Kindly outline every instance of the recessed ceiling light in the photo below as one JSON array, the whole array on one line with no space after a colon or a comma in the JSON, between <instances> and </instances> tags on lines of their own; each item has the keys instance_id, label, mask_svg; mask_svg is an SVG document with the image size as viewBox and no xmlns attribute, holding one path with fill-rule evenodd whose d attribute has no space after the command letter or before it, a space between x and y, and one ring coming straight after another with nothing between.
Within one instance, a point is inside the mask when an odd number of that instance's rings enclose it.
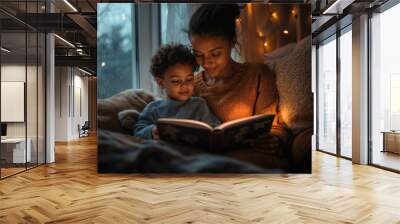
<instances>
[{"instance_id":1,"label":"recessed ceiling light","mask_svg":"<svg viewBox=\"0 0 400 224\"><path fill-rule=\"evenodd\" d=\"M60 36L56 34L53 35L65 43L73 48L75 48L75 45L74 45L65 39Z\"/></svg>"},{"instance_id":2,"label":"recessed ceiling light","mask_svg":"<svg viewBox=\"0 0 400 224\"><path fill-rule=\"evenodd\" d=\"M78 12L78 10L69 2L67 1L69 0L64 0L64 1L73 11Z\"/></svg>"},{"instance_id":3,"label":"recessed ceiling light","mask_svg":"<svg viewBox=\"0 0 400 224\"><path fill-rule=\"evenodd\" d=\"M3 51L7 53L10 53L12 51L6 48L2 47L1 46L1 51Z\"/></svg>"},{"instance_id":4,"label":"recessed ceiling light","mask_svg":"<svg viewBox=\"0 0 400 224\"><path fill-rule=\"evenodd\" d=\"M84 73L90 76L93 75L91 73L78 67L78 71L79 70Z\"/></svg>"}]
</instances>

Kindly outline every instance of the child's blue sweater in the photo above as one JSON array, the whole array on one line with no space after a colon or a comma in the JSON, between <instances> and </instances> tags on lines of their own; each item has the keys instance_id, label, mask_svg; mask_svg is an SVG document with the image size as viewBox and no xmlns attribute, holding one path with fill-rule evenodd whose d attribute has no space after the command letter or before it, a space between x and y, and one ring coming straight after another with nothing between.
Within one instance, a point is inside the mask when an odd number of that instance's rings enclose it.
<instances>
[{"instance_id":1,"label":"child's blue sweater","mask_svg":"<svg viewBox=\"0 0 400 224\"><path fill-rule=\"evenodd\" d=\"M133 128L135 136L147 139L152 139L152 129L155 125L156 121L160 118L172 118L189 119L201 121L206 123L214 127L219 125L220 121L216 117L210 110L206 102L203 98L197 97L191 97L185 101L180 101L169 99L160 100L149 103L143 110Z\"/></svg>"}]
</instances>

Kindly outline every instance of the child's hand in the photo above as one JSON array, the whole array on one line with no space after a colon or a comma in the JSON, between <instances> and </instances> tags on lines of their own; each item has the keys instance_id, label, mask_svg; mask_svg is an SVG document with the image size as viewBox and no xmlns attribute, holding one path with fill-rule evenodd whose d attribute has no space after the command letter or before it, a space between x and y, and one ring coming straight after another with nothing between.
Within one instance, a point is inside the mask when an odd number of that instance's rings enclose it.
<instances>
[{"instance_id":1,"label":"child's hand","mask_svg":"<svg viewBox=\"0 0 400 224\"><path fill-rule=\"evenodd\" d=\"M157 127L153 127L152 130L152 135L153 139L158 140L159 138Z\"/></svg>"}]
</instances>

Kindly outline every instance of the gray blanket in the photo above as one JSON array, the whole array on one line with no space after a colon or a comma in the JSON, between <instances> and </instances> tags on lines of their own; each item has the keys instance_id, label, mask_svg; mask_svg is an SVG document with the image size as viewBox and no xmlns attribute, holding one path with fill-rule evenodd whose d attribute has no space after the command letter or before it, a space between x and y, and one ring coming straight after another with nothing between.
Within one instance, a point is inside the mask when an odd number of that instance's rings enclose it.
<instances>
[{"instance_id":1,"label":"gray blanket","mask_svg":"<svg viewBox=\"0 0 400 224\"><path fill-rule=\"evenodd\" d=\"M218 155L207 153L200 149L186 146L174 145L162 141L146 140L142 140L131 136L104 130L98 130L98 173L169 173L173 174L180 173L190 174L195 173L281 173L285 171L278 169L267 170L249 163Z\"/></svg>"}]
</instances>

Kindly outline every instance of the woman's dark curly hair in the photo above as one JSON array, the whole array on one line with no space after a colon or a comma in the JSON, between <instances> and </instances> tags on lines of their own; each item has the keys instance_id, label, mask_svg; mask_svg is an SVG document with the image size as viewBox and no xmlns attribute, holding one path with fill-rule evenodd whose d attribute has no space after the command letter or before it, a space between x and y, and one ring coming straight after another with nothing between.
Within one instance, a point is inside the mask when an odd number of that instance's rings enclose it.
<instances>
[{"instance_id":1,"label":"woman's dark curly hair","mask_svg":"<svg viewBox=\"0 0 400 224\"><path fill-rule=\"evenodd\" d=\"M197 64L194 56L189 48L181 44L167 44L160 47L156 54L152 57L150 69L151 74L155 77L159 78L163 78L167 70L171 67L177 64L181 64L188 65L192 67L194 73L198 68L198 64Z\"/></svg>"},{"instance_id":2,"label":"woman's dark curly hair","mask_svg":"<svg viewBox=\"0 0 400 224\"><path fill-rule=\"evenodd\" d=\"M192 16L189 23L188 31L187 31L189 38L194 35L203 36L201 35L209 36L213 36L222 37L231 42L236 43L236 20L240 15L240 7L236 4L205 4L198 8Z\"/></svg>"}]
</instances>

